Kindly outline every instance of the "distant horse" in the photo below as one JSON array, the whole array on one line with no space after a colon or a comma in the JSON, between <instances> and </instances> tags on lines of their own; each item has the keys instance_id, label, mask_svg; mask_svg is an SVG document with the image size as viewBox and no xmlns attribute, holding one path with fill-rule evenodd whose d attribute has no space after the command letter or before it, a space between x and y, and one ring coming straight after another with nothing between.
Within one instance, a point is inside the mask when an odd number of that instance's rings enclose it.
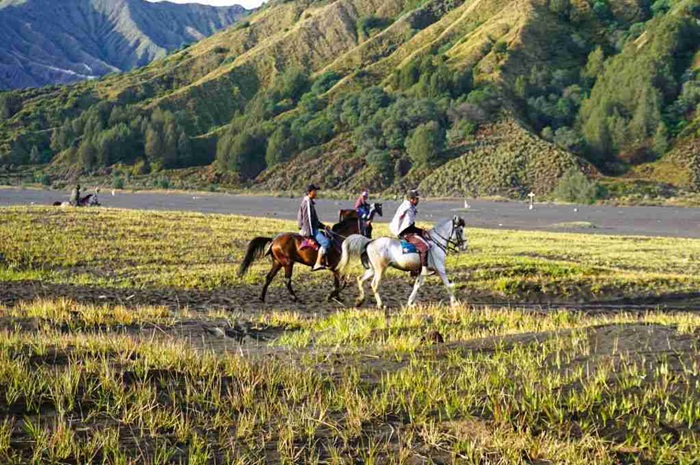
<instances>
[{"instance_id":1,"label":"distant horse","mask_svg":"<svg viewBox=\"0 0 700 465\"><path fill-rule=\"evenodd\" d=\"M101 206L96 193L94 194L89 194L85 196L80 198L79 202L79 206L89 206L87 207ZM63 202L57 201L52 204L54 206L71 206L71 202Z\"/></svg>"},{"instance_id":2,"label":"distant horse","mask_svg":"<svg viewBox=\"0 0 700 465\"><path fill-rule=\"evenodd\" d=\"M264 302L268 287L280 269L284 268L286 288L291 295L294 302L299 301L292 287L292 279L294 264L299 263L311 267L315 264L318 252L314 241L313 246L302 247L310 242L307 239L296 233L283 233L273 238L267 237L257 237L250 241L244 258L239 268L238 275L243 276L255 260L269 255L272 259L272 268L268 273L259 299ZM330 238L333 246L327 251L325 258L329 269L334 275L334 289L328 297L328 300L338 298L343 288L340 273L335 269L340 259L342 241L348 236L359 233L358 221L350 219L342 221L334 225L331 229Z\"/></svg>"},{"instance_id":3,"label":"distant horse","mask_svg":"<svg viewBox=\"0 0 700 465\"><path fill-rule=\"evenodd\" d=\"M409 271L418 274L408 301L408 307L413 305L424 278L420 273L421 267L420 258L416 250L396 239L384 237L372 240L360 235L351 235L343 242L341 260L337 268L339 272L344 274L352 258L362 258L362 263L366 270L358 280L360 295L355 304L359 307L365 300L364 283L372 277L372 288L378 308L383 308L382 300L378 292L380 284L386 270L390 267L403 271ZM452 306L457 302L454 293L454 286L447 277L445 266L447 253L453 251L466 250L467 242L464 236L465 221L460 216L455 216L450 220L444 220L428 231L428 241L431 247L429 253L428 262L429 268L438 273L447 289Z\"/></svg>"},{"instance_id":4,"label":"distant horse","mask_svg":"<svg viewBox=\"0 0 700 465\"><path fill-rule=\"evenodd\" d=\"M358 222L358 229L360 226L360 219L356 210L354 209L343 209L339 211L339 222L346 220L353 219ZM383 216L383 207L382 203L370 203L369 217L366 221L372 221L375 214L378 214L380 217ZM364 232L360 230L361 235L362 233L366 238L371 238L373 228L371 224L367 224Z\"/></svg>"}]
</instances>

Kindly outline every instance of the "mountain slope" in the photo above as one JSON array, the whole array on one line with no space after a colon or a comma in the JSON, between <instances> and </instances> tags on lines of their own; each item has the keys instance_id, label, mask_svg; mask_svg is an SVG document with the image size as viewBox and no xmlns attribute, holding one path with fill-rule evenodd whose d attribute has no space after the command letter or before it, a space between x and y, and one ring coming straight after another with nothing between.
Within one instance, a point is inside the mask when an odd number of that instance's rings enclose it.
<instances>
[{"instance_id":1,"label":"mountain slope","mask_svg":"<svg viewBox=\"0 0 700 465\"><path fill-rule=\"evenodd\" d=\"M165 56L167 52L188 43L200 40L218 30L230 25L247 11L239 6L217 8L194 4L152 3L141 0L13 0L0 3L0 89L33 87L51 84L64 84L97 77L113 72L125 71Z\"/></svg>"},{"instance_id":2,"label":"mountain slope","mask_svg":"<svg viewBox=\"0 0 700 465\"><path fill-rule=\"evenodd\" d=\"M297 189L311 180L336 189L355 189L362 186L394 192L417 185L434 195L497 194L519 197L533 190L538 194L550 193L567 171L581 170L590 175L637 176L665 183L671 170L675 186L697 190L697 108L700 99L700 0L624 0L616 2L579 0L297 0L270 2L245 21L138 70L68 87L0 94L0 165L51 162L50 172L64 176L88 172L141 173L163 169L210 164L219 177L244 188Z\"/></svg>"}]
</instances>

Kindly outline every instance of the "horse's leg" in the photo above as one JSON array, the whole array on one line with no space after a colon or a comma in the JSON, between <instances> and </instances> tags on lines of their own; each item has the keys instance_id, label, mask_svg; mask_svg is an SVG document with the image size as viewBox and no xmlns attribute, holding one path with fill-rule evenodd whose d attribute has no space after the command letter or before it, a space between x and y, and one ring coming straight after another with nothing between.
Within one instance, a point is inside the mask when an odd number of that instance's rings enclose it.
<instances>
[{"instance_id":1,"label":"horse's leg","mask_svg":"<svg viewBox=\"0 0 700 465\"><path fill-rule=\"evenodd\" d=\"M375 273L372 282L372 288L377 305L377 307L381 309L384 308L381 298L378 292L381 281L383 277L384 272L386 271L386 268L382 263L379 268Z\"/></svg>"},{"instance_id":2,"label":"horse's leg","mask_svg":"<svg viewBox=\"0 0 700 465\"><path fill-rule=\"evenodd\" d=\"M341 286L341 278L339 272L334 270L333 272L334 282L334 290L329 294L328 299L329 301L333 299L336 299L340 297L340 293L342 289Z\"/></svg>"},{"instance_id":3,"label":"horse's leg","mask_svg":"<svg viewBox=\"0 0 700 465\"><path fill-rule=\"evenodd\" d=\"M423 283L424 279L423 275L419 273L419 274L414 284L413 289L409 297L408 302L408 307L412 307L415 303L415 301L418 291Z\"/></svg>"},{"instance_id":4,"label":"horse's leg","mask_svg":"<svg viewBox=\"0 0 700 465\"><path fill-rule=\"evenodd\" d=\"M435 267L446 288L450 297L450 303L453 307L457 304L457 300L455 296L455 288L454 284L449 281L444 265L445 264L440 264Z\"/></svg>"},{"instance_id":5,"label":"horse's leg","mask_svg":"<svg viewBox=\"0 0 700 465\"><path fill-rule=\"evenodd\" d=\"M265 300L266 293L268 287L278 272L282 267L280 262L273 258L272 267L268 274L267 273L266 279L261 292L260 299L263 303Z\"/></svg>"},{"instance_id":6,"label":"horse's leg","mask_svg":"<svg viewBox=\"0 0 700 465\"><path fill-rule=\"evenodd\" d=\"M294 302L299 301L293 289L292 284L292 279L294 263L290 263L290 264L285 266L285 284L287 289L291 295Z\"/></svg>"},{"instance_id":7,"label":"horse's leg","mask_svg":"<svg viewBox=\"0 0 700 465\"><path fill-rule=\"evenodd\" d=\"M365 282L373 277L375 273L373 269L369 267L364 273L358 280L358 284L360 295L355 302L355 306L359 307L363 303L365 298L364 285Z\"/></svg>"}]
</instances>

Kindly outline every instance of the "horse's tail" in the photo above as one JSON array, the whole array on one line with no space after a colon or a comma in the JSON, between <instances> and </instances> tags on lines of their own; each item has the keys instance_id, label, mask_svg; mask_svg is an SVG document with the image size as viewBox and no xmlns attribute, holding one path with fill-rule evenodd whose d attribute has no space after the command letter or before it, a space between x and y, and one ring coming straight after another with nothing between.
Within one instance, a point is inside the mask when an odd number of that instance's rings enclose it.
<instances>
[{"instance_id":1,"label":"horse's tail","mask_svg":"<svg viewBox=\"0 0 700 465\"><path fill-rule=\"evenodd\" d=\"M250 241L244 258L238 270L238 277L243 276L248 270L254 261L268 254L270 250L268 246L273 240L273 238L265 237L256 237Z\"/></svg>"},{"instance_id":2,"label":"horse's tail","mask_svg":"<svg viewBox=\"0 0 700 465\"><path fill-rule=\"evenodd\" d=\"M371 240L360 234L353 234L344 240L342 246L342 252L341 259L336 269L342 274L344 274L352 258L358 258L362 256Z\"/></svg>"}]
</instances>

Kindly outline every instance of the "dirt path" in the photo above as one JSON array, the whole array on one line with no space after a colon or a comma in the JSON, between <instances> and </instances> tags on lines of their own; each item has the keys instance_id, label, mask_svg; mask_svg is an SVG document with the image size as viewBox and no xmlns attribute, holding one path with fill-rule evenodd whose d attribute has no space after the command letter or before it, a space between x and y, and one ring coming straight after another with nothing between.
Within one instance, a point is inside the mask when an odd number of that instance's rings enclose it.
<instances>
[{"instance_id":1,"label":"dirt path","mask_svg":"<svg viewBox=\"0 0 700 465\"><path fill-rule=\"evenodd\" d=\"M425 222L459 214L465 217L469 226L498 229L574 231L598 234L617 234L700 238L700 208L666 207L628 207L537 204L533 210L529 210L525 202L498 202L469 199L469 209L464 209L464 201L423 201L419 207L419 215ZM294 220L300 199L211 193L116 193L113 197L110 191L105 191L99 195L103 206L122 208L185 211L247 215ZM69 193L59 191L1 188L0 193L0 206L19 205L49 205L56 200L66 200ZM323 220L330 222L336 219L339 208L351 208L354 198L344 201L320 199L318 203L319 214ZM384 202L384 216L378 222L388 222L399 204L394 200L376 199Z\"/></svg>"}]
</instances>

